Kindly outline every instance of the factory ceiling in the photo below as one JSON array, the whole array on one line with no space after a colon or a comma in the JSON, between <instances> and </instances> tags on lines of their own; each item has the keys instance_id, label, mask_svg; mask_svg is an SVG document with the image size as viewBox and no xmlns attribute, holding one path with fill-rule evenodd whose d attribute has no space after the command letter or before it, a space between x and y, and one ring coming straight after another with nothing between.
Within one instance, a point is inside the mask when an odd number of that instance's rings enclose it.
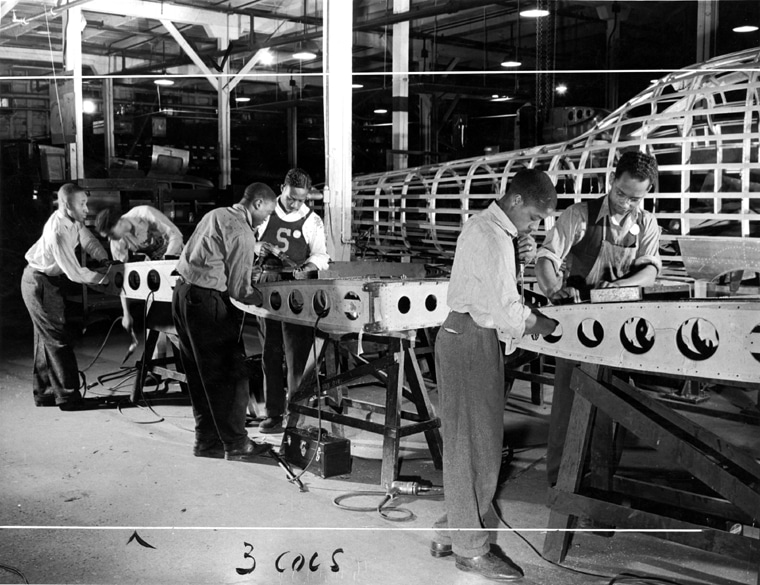
<instances>
[{"instance_id":1,"label":"factory ceiling","mask_svg":"<svg viewBox=\"0 0 760 585\"><path fill-rule=\"evenodd\" d=\"M711 56L760 44L758 32L740 35L730 31L734 26L759 19L758 2L723 0L719 2L667 1L616 2L580 0L405 0L407 7L395 0L353 0L353 70L358 87L354 103L375 107L384 102L390 107L390 78L394 24L409 22L410 93L434 93L452 100L468 99L488 101L497 97L513 108L572 78L568 99L577 104L606 107L637 92L658 71L667 71L696 62L700 31L699 4L712 6L715 27L708 48ZM277 108L296 102L321 103L323 40L323 4L321 0L180 0L172 2L125 0L4 0L0 5L0 74L6 78L30 76L44 78L63 73L64 26L69 7L82 9L82 50L86 83L111 75L117 83L151 86L157 75L174 76L174 90L211 91L198 60L211 71L239 72L258 50L267 49L271 62L257 64L236 90L254 99L251 108ZM550 10L550 16L542 18L521 17L520 12L537 4ZM607 85L615 71L631 72L619 78L620 91L610 95ZM501 66L507 55L515 55L523 65L509 70ZM300 61L294 53L309 49L317 58ZM187 51L189 46L197 55L195 62Z\"/></svg>"}]
</instances>

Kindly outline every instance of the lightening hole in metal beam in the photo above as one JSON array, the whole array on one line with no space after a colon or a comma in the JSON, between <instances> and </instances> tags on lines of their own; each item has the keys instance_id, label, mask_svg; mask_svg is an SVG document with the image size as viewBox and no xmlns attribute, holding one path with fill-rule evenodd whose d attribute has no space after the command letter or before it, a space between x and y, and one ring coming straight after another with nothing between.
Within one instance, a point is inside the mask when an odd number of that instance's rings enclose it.
<instances>
[{"instance_id":1,"label":"lightening hole in metal beam","mask_svg":"<svg viewBox=\"0 0 760 585\"><path fill-rule=\"evenodd\" d=\"M406 314L410 311L411 307L411 302L408 296L402 296L398 302L398 308L401 314Z\"/></svg>"},{"instance_id":2,"label":"lightening hole in metal beam","mask_svg":"<svg viewBox=\"0 0 760 585\"><path fill-rule=\"evenodd\" d=\"M359 314L358 310L356 310L359 304L360 300L359 296L353 292L348 292L344 297L345 305L349 310L344 311L346 317L350 320L356 320L359 318Z\"/></svg>"},{"instance_id":3,"label":"lightening hole in metal beam","mask_svg":"<svg viewBox=\"0 0 760 585\"><path fill-rule=\"evenodd\" d=\"M154 269L149 271L147 278L147 285L149 289L153 292L155 292L159 290L161 283L161 278L158 272Z\"/></svg>"},{"instance_id":4,"label":"lightening hole in metal beam","mask_svg":"<svg viewBox=\"0 0 760 585\"><path fill-rule=\"evenodd\" d=\"M273 291L270 295L269 299L272 310L277 311L281 308L282 304L282 299L280 293L277 291Z\"/></svg>"},{"instance_id":5,"label":"lightening hole in metal beam","mask_svg":"<svg viewBox=\"0 0 760 585\"><path fill-rule=\"evenodd\" d=\"M426 297L425 304L426 309L431 312L435 311L438 305L437 297L431 294Z\"/></svg>"},{"instance_id":6,"label":"lightening hole in metal beam","mask_svg":"<svg viewBox=\"0 0 760 585\"><path fill-rule=\"evenodd\" d=\"M544 336L544 340L549 343L557 343L561 339L563 334L563 330L561 324L558 324L554 331L550 334Z\"/></svg>"},{"instance_id":7,"label":"lightening hole in metal beam","mask_svg":"<svg viewBox=\"0 0 760 585\"><path fill-rule=\"evenodd\" d=\"M315 314L322 318L326 317L329 313L330 309L330 304L328 296L324 290L320 289L316 291L312 300L312 306L314 310Z\"/></svg>"},{"instance_id":8,"label":"lightening hole in metal beam","mask_svg":"<svg viewBox=\"0 0 760 585\"><path fill-rule=\"evenodd\" d=\"M580 341L583 345L589 348L594 348L600 345L604 338L604 330L602 325L596 319L585 319L578 327L577 333Z\"/></svg>"},{"instance_id":9,"label":"lightening hole in metal beam","mask_svg":"<svg viewBox=\"0 0 760 585\"><path fill-rule=\"evenodd\" d=\"M141 279L139 273L135 271L131 271L128 276L128 281L129 287L133 290L138 290L141 283Z\"/></svg>"},{"instance_id":10,"label":"lightening hole in metal beam","mask_svg":"<svg viewBox=\"0 0 760 585\"><path fill-rule=\"evenodd\" d=\"M652 325L646 319L639 317L631 317L622 326L620 332L620 339L623 346L626 350L633 354L640 355L649 351L653 346L655 342L655 331Z\"/></svg>"},{"instance_id":11,"label":"lightening hole in metal beam","mask_svg":"<svg viewBox=\"0 0 760 585\"><path fill-rule=\"evenodd\" d=\"M289 307L294 314L299 314L302 312L304 305L304 298L302 293L298 290L293 290L289 295L288 299L288 303Z\"/></svg>"},{"instance_id":12,"label":"lightening hole in metal beam","mask_svg":"<svg viewBox=\"0 0 760 585\"><path fill-rule=\"evenodd\" d=\"M676 335L676 344L680 352L686 357L692 360L701 361L711 358L717 350L719 345L719 338L717 330L713 324L705 319L696 317L686 320L679 328Z\"/></svg>"}]
</instances>

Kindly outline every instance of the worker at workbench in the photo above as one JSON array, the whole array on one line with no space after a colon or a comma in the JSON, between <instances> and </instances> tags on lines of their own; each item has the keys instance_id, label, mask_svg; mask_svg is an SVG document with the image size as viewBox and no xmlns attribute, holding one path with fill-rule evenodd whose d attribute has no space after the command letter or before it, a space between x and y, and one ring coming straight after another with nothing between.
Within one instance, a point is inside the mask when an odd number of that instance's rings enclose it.
<instances>
[{"instance_id":1,"label":"worker at workbench","mask_svg":"<svg viewBox=\"0 0 760 585\"><path fill-rule=\"evenodd\" d=\"M655 157L642 152L627 151L621 155L611 180L609 192L600 198L572 205L562 212L538 252L535 270L538 283L545 295L554 302L578 302L588 300L591 288L598 288L652 285L662 266L659 254L659 228L653 214L641 208L641 202L656 183L658 171ZM574 394L570 387L570 379L577 362L556 358L555 380L547 450L547 477L550 487L556 483ZM566 271L562 273L561 266L566 259Z\"/></svg>"},{"instance_id":2,"label":"worker at workbench","mask_svg":"<svg viewBox=\"0 0 760 585\"><path fill-rule=\"evenodd\" d=\"M447 304L451 310L436 336L435 353L443 445L443 475L446 514L435 523L436 534L429 550L434 557L455 555L457 568L499 581L522 579L522 572L511 560L491 549L483 522L496 491L503 447L505 392L504 355L514 352L516 342L525 334L549 335L557 325L555 321L524 305L517 289L516 249L522 263L535 257L535 242L529 233L556 208L556 192L547 174L534 169L523 169L513 176L506 195L466 222L457 242L447 296Z\"/></svg>"},{"instance_id":3,"label":"worker at workbench","mask_svg":"<svg viewBox=\"0 0 760 585\"><path fill-rule=\"evenodd\" d=\"M294 168L287 171L275 211L259 229L260 239L274 247L278 253L269 257L269 267L282 267L281 259L286 258L295 265L297 271L308 272L327 269L330 260L326 247L326 236L323 221L305 202L312 185L311 177L302 169ZM266 416L259 426L260 433L283 433L283 416L286 409L286 395L283 373L283 358L287 369L287 393L295 392L302 376L313 340L313 327L283 322L277 320L258 318L263 348L262 362L263 366ZM266 280L276 280L280 278L276 270L269 271Z\"/></svg>"},{"instance_id":4,"label":"worker at workbench","mask_svg":"<svg viewBox=\"0 0 760 585\"><path fill-rule=\"evenodd\" d=\"M112 258L119 262L127 262L132 254L143 254L150 260L162 260L166 258L178 258L183 246L183 235L167 216L157 209L148 205L139 205L120 215L111 208L102 209L96 217L95 228L102 237L109 239ZM134 324L129 308L129 300L122 294L121 298L122 310L122 326L125 331L132 333Z\"/></svg>"},{"instance_id":5,"label":"worker at workbench","mask_svg":"<svg viewBox=\"0 0 760 585\"><path fill-rule=\"evenodd\" d=\"M248 389L244 350L240 337L240 319L229 298L248 304L261 303L261 294L253 287L251 277L256 256L269 248L267 244L256 241L254 229L273 212L276 204L276 194L262 182L247 185L241 200L233 206L211 210L202 218L184 249L177 264L178 277L172 297L172 315L179 342L182 366L185 372L195 420L195 456L233 460L246 460L266 452L267 446L250 441L245 428Z\"/></svg>"},{"instance_id":6,"label":"worker at workbench","mask_svg":"<svg viewBox=\"0 0 760 585\"><path fill-rule=\"evenodd\" d=\"M80 390L80 377L62 294L63 276L76 283L106 285L109 277L104 273L108 257L106 252L84 223L88 211L86 191L72 183L65 183L57 192L58 208L46 222L41 236L25 255L28 264L22 276L21 292L34 326L34 340L33 393L36 406L58 406L62 410L80 410L96 406L95 402L84 399ZM75 254L78 245L100 266L101 272L91 270L81 265Z\"/></svg>"}]
</instances>

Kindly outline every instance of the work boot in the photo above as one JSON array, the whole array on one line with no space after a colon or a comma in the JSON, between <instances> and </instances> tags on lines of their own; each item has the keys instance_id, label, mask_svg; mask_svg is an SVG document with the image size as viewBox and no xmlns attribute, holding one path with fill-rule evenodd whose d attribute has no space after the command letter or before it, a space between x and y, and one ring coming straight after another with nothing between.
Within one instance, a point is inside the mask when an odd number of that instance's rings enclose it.
<instances>
[{"instance_id":1,"label":"work boot","mask_svg":"<svg viewBox=\"0 0 760 585\"><path fill-rule=\"evenodd\" d=\"M270 444L262 443L257 443L247 438L247 442L238 448L226 451L225 456L226 460L241 461L251 461L256 457L267 453L271 448Z\"/></svg>"},{"instance_id":2,"label":"work boot","mask_svg":"<svg viewBox=\"0 0 760 585\"><path fill-rule=\"evenodd\" d=\"M449 556L453 554L452 545L444 543L440 543L434 540L430 544L430 554L435 558L440 558Z\"/></svg>"},{"instance_id":3,"label":"work boot","mask_svg":"<svg viewBox=\"0 0 760 585\"><path fill-rule=\"evenodd\" d=\"M501 558L492 552L489 552L483 555L474 557L465 557L455 554L456 566L460 571L476 573L486 578L495 581L506 582L516 581L523 578L523 573L517 566L506 560Z\"/></svg>"},{"instance_id":4,"label":"work boot","mask_svg":"<svg viewBox=\"0 0 760 585\"><path fill-rule=\"evenodd\" d=\"M282 426L283 420L282 414L277 416L267 418L259 424L259 432L266 434L274 434L283 433L284 431Z\"/></svg>"}]
</instances>

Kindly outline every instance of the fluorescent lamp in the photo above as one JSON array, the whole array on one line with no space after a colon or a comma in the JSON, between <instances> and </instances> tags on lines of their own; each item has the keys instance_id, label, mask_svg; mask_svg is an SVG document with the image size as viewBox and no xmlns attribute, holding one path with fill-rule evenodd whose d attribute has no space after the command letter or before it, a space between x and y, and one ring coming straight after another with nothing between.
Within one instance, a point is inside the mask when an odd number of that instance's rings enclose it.
<instances>
[{"instance_id":1,"label":"fluorescent lamp","mask_svg":"<svg viewBox=\"0 0 760 585\"><path fill-rule=\"evenodd\" d=\"M303 61L307 61L316 59L317 55L310 51L303 50L293 54L293 58Z\"/></svg>"},{"instance_id":2,"label":"fluorescent lamp","mask_svg":"<svg viewBox=\"0 0 760 585\"><path fill-rule=\"evenodd\" d=\"M539 18L547 16L551 13L547 10L536 7L535 8L527 9L520 12L520 16L531 18Z\"/></svg>"},{"instance_id":3,"label":"fluorescent lamp","mask_svg":"<svg viewBox=\"0 0 760 585\"><path fill-rule=\"evenodd\" d=\"M505 58L505 60L500 63L501 66L507 68L521 67L521 61L517 60L513 58Z\"/></svg>"},{"instance_id":4,"label":"fluorescent lamp","mask_svg":"<svg viewBox=\"0 0 760 585\"><path fill-rule=\"evenodd\" d=\"M243 95L240 95L235 97L235 101L238 103L246 103L251 101L251 97Z\"/></svg>"},{"instance_id":5,"label":"fluorescent lamp","mask_svg":"<svg viewBox=\"0 0 760 585\"><path fill-rule=\"evenodd\" d=\"M166 78L159 78L154 80L154 84L161 86L170 86L174 84L174 81L170 79Z\"/></svg>"},{"instance_id":6,"label":"fluorescent lamp","mask_svg":"<svg viewBox=\"0 0 760 585\"><path fill-rule=\"evenodd\" d=\"M732 28L733 32L741 33L745 33L754 32L758 30L758 26L752 25L741 25L743 26L739 26Z\"/></svg>"},{"instance_id":7,"label":"fluorescent lamp","mask_svg":"<svg viewBox=\"0 0 760 585\"><path fill-rule=\"evenodd\" d=\"M354 89L359 89L364 87L364 85L359 83L352 83L352 86L350 86Z\"/></svg>"},{"instance_id":8,"label":"fluorescent lamp","mask_svg":"<svg viewBox=\"0 0 760 585\"><path fill-rule=\"evenodd\" d=\"M389 111L387 109L381 108L377 108L379 109L375 109L374 112L376 114L385 114Z\"/></svg>"}]
</instances>

